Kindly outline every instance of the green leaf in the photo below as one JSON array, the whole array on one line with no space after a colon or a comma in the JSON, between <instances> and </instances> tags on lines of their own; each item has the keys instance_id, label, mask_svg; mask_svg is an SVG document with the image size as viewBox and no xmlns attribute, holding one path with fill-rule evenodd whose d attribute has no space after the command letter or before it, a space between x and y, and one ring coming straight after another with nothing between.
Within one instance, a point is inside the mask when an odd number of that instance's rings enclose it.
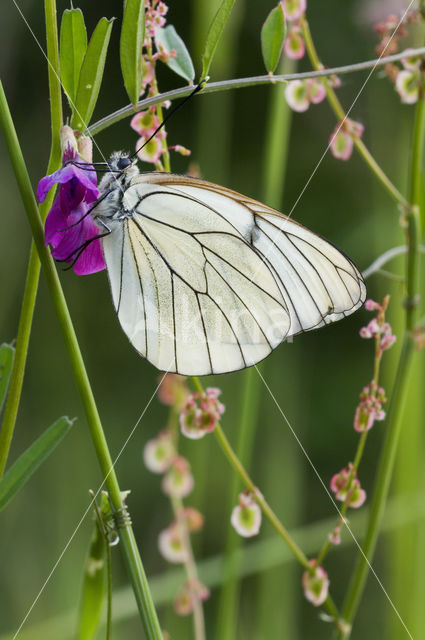
<instances>
[{"instance_id":1,"label":"green leaf","mask_svg":"<svg viewBox=\"0 0 425 640\"><path fill-rule=\"evenodd\" d=\"M110 38L113 20L102 18L97 25L90 40L83 62L81 69L75 103L75 111L71 120L71 126L76 129L82 131L86 129L91 119L98 96L103 75L107 50Z\"/></svg>"},{"instance_id":2,"label":"green leaf","mask_svg":"<svg viewBox=\"0 0 425 640\"><path fill-rule=\"evenodd\" d=\"M78 624L78 631L77 636L78 640L92 640L99 625L103 602L105 594L106 578L106 566L107 560L106 555L107 551L105 538L97 521L96 522L85 566L85 570Z\"/></svg>"},{"instance_id":3,"label":"green leaf","mask_svg":"<svg viewBox=\"0 0 425 640\"><path fill-rule=\"evenodd\" d=\"M201 79L205 79L208 74L212 60L220 38L228 19L234 4L235 0L223 0L212 22L209 30L203 55L202 56L202 63L203 65Z\"/></svg>"},{"instance_id":4,"label":"green leaf","mask_svg":"<svg viewBox=\"0 0 425 640\"><path fill-rule=\"evenodd\" d=\"M121 68L125 87L130 100L132 104L136 104L140 96L142 80L142 48L144 39L145 27L145 21L144 17L145 13L144 0L126 0L120 39L120 56Z\"/></svg>"},{"instance_id":5,"label":"green leaf","mask_svg":"<svg viewBox=\"0 0 425 640\"><path fill-rule=\"evenodd\" d=\"M60 34L60 67L61 81L64 89L68 97L72 111L74 111L74 104L76 96L81 68L87 48L87 33L83 15L80 9L66 9L63 14L61 23Z\"/></svg>"},{"instance_id":6,"label":"green leaf","mask_svg":"<svg viewBox=\"0 0 425 640\"><path fill-rule=\"evenodd\" d=\"M37 469L51 453L71 428L73 421L66 417L61 417L42 434L17 460L4 475L0 485L0 510L4 508L6 505L25 484Z\"/></svg>"},{"instance_id":7,"label":"green leaf","mask_svg":"<svg viewBox=\"0 0 425 640\"><path fill-rule=\"evenodd\" d=\"M278 64L284 42L286 32L285 19L282 5L280 2L269 14L263 25L261 32L261 44L264 63L268 72L273 72Z\"/></svg>"},{"instance_id":8,"label":"green leaf","mask_svg":"<svg viewBox=\"0 0 425 640\"><path fill-rule=\"evenodd\" d=\"M8 344L4 343L0 346L0 413L1 413L6 397L11 374L15 353L15 348Z\"/></svg>"},{"instance_id":9,"label":"green leaf","mask_svg":"<svg viewBox=\"0 0 425 640\"><path fill-rule=\"evenodd\" d=\"M168 54L173 48L177 54L176 58L170 56L166 64L177 74L189 81L193 80L195 76L195 73L192 61L189 53L183 41L177 33L175 29L172 25L169 25L164 28L158 27L155 31L155 41L158 51L160 44Z\"/></svg>"}]
</instances>

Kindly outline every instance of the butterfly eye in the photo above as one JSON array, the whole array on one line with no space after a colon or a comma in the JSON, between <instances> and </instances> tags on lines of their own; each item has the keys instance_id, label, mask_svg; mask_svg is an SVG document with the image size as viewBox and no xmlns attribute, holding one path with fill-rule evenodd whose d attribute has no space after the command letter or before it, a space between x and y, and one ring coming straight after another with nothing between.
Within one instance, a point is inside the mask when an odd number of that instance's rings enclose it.
<instances>
[{"instance_id":1,"label":"butterfly eye","mask_svg":"<svg viewBox=\"0 0 425 640\"><path fill-rule=\"evenodd\" d=\"M124 156L119 159L117 163L117 166L119 170L123 170L125 169L132 164L132 163L131 159L127 156Z\"/></svg>"}]
</instances>

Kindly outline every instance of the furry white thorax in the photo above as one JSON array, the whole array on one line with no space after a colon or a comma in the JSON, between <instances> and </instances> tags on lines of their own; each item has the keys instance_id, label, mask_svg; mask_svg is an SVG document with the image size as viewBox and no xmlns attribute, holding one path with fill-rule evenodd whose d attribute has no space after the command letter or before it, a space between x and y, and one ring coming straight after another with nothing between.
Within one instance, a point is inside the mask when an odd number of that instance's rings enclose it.
<instances>
[{"instance_id":1,"label":"furry white thorax","mask_svg":"<svg viewBox=\"0 0 425 640\"><path fill-rule=\"evenodd\" d=\"M93 218L96 223L96 218L108 220L117 220L126 214L122 207L122 198L123 194L129 186L133 178L137 176L140 172L136 164L136 160L132 160L127 152L118 151L112 153L108 161L109 171L105 173L99 185L99 193L97 205L93 209Z\"/></svg>"}]
</instances>

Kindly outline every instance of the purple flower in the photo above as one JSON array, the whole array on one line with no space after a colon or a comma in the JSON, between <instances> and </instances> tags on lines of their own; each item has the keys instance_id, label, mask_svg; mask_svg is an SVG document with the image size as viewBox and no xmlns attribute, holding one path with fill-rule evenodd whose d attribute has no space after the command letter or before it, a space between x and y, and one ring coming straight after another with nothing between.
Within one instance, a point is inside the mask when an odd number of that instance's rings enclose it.
<instances>
[{"instance_id":1,"label":"purple flower","mask_svg":"<svg viewBox=\"0 0 425 640\"><path fill-rule=\"evenodd\" d=\"M45 243L52 246L52 256L57 260L71 262L78 256L73 269L77 275L84 275L97 272L106 268L101 246L100 240L96 239L89 243L79 257L77 252L92 238L99 235L100 229L94 222L90 214L86 215L98 196L97 177L93 167L88 164L86 168L77 167L73 162L85 162L78 154L72 144L67 141L63 155L63 166L52 174L40 179L37 190L37 198L39 202L44 202L48 192L55 183L60 185L58 193L46 220L45 227Z\"/></svg>"}]
</instances>

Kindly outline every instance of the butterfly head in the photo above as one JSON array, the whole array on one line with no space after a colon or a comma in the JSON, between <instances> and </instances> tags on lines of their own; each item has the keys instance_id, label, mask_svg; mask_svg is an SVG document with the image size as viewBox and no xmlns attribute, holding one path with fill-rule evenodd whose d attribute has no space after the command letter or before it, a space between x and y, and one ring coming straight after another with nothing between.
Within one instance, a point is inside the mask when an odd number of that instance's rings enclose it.
<instances>
[{"instance_id":1,"label":"butterfly head","mask_svg":"<svg viewBox=\"0 0 425 640\"><path fill-rule=\"evenodd\" d=\"M107 163L109 170L104 175L99 186L100 194L113 190L115 186L119 191L125 186L129 184L132 179L139 174L139 170L136 164L137 160L132 158L127 152L119 151L112 153Z\"/></svg>"},{"instance_id":2,"label":"butterfly head","mask_svg":"<svg viewBox=\"0 0 425 640\"><path fill-rule=\"evenodd\" d=\"M108 161L108 166L110 170L117 178L121 175L124 175L127 179L133 177L139 173L139 170L136 165L137 159L133 158L126 152L120 151L112 153Z\"/></svg>"}]
</instances>

